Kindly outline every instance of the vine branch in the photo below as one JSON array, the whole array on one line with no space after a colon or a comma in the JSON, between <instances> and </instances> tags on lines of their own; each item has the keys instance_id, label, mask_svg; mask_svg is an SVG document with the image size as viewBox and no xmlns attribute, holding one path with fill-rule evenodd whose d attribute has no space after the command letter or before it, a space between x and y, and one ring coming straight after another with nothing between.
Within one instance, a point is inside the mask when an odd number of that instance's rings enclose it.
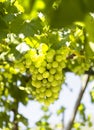
<instances>
[{"instance_id":1,"label":"vine branch","mask_svg":"<svg viewBox=\"0 0 94 130\"><path fill-rule=\"evenodd\" d=\"M87 85L89 81L90 75L86 75L84 83L82 86L81 90L80 90L78 98L75 104L74 110L70 120L69 119L69 123L68 123L66 128L63 130L71 130L73 125L73 123L75 119L77 112L79 106L82 99L84 93L86 89Z\"/></svg>"}]
</instances>

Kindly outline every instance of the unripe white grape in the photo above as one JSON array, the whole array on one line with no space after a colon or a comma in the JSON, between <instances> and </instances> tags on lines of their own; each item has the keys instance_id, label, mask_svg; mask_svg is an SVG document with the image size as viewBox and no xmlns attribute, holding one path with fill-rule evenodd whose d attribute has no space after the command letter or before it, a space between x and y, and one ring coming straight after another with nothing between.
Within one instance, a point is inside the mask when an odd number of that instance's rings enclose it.
<instances>
[{"instance_id":1,"label":"unripe white grape","mask_svg":"<svg viewBox=\"0 0 94 130\"><path fill-rule=\"evenodd\" d=\"M37 71L36 67L33 73L33 74L37 75L38 73L38 69Z\"/></svg>"},{"instance_id":2,"label":"unripe white grape","mask_svg":"<svg viewBox=\"0 0 94 130\"><path fill-rule=\"evenodd\" d=\"M41 92L41 94L39 90L39 96L41 98L45 98L45 93L43 92Z\"/></svg>"},{"instance_id":3,"label":"unripe white grape","mask_svg":"<svg viewBox=\"0 0 94 130\"><path fill-rule=\"evenodd\" d=\"M65 62L60 62L60 64L61 68L65 68L66 65Z\"/></svg>"},{"instance_id":4,"label":"unripe white grape","mask_svg":"<svg viewBox=\"0 0 94 130\"><path fill-rule=\"evenodd\" d=\"M41 62L36 62L35 65L36 68L39 68L41 66Z\"/></svg>"},{"instance_id":5,"label":"unripe white grape","mask_svg":"<svg viewBox=\"0 0 94 130\"><path fill-rule=\"evenodd\" d=\"M36 88L40 88L42 85L41 81L36 81L35 86Z\"/></svg>"},{"instance_id":6,"label":"unripe white grape","mask_svg":"<svg viewBox=\"0 0 94 130\"><path fill-rule=\"evenodd\" d=\"M53 62L53 56L52 58L49 54L49 57L47 54L46 58L47 62Z\"/></svg>"},{"instance_id":7,"label":"unripe white grape","mask_svg":"<svg viewBox=\"0 0 94 130\"><path fill-rule=\"evenodd\" d=\"M61 80L62 79L62 75L58 73L57 72L54 76L55 80Z\"/></svg>"},{"instance_id":8,"label":"unripe white grape","mask_svg":"<svg viewBox=\"0 0 94 130\"><path fill-rule=\"evenodd\" d=\"M53 103L55 99L51 96L51 97L48 98L51 104L52 103Z\"/></svg>"},{"instance_id":9,"label":"unripe white grape","mask_svg":"<svg viewBox=\"0 0 94 130\"><path fill-rule=\"evenodd\" d=\"M57 69L57 72L62 72L62 68L63 67L59 66L55 69Z\"/></svg>"},{"instance_id":10,"label":"unripe white grape","mask_svg":"<svg viewBox=\"0 0 94 130\"><path fill-rule=\"evenodd\" d=\"M51 97L52 95L52 93L50 89L47 89L45 93L45 94L47 97Z\"/></svg>"},{"instance_id":11,"label":"unripe white grape","mask_svg":"<svg viewBox=\"0 0 94 130\"><path fill-rule=\"evenodd\" d=\"M37 75L37 79L40 80L44 79L43 78L42 74L38 73Z\"/></svg>"},{"instance_id":12,"label":"unripe white grape","mask_svg":"<svg viewBox=\"0 0 94 130\"><path fill-rule=\"evenodd\" d=\"M57 93L53 93L52 95L53 99L58 99L59 95L58 91Z\"/></svg>"},{"instance_id":13,"label":"unripe white grape","mask_svg":"<svg viewBox=\"0 0 94 130\"><path fill-rule=\"evenodd\" d=\"M37 95L38 94L40 94L40 91L38 87L36 90Z\"/></svg>"},{"instance_id":14,"label":"unripe white grape","mask_svg":"<svg viewBox=\"0 0 94 130\"><path fill-rule=\"evenodd\" d=\"M32 86L36 87L34 86L36 86L36 80L34 81L33 79L32 81Z\"/></svg>"},{"instance_id":15,"label":"unripe white grape","mask_svg":"<svg viewBox=\"0 0 94 130\"><path fill-rule=\"evenodd\" d=\"M47 69L50 69L52 67L51 63L48 63L47 65Z\"/></svg>"},{"instance_id":16,"label":"unripe white grape","mask_svg":"<svg viewBox=\"0 0 94 130\"><path fill-rule=\"evenodd\" d=\"M47 44L43 43L41 43L38 49L39 51L39 53L46 53L48 51L48 47Z\"/></svg>"},{"instance_id":17,"label":"unripe white grape","mask_svg":"<svg viewBox=\"0 0 94 130\"><path fill-rule=\"evenodd\" d=\"M62 60L62 55L56 55L55 59L57 62L61 62Z\"/></svg>"},{"instance_id":18,"label":"unripe white grape","mask_svg":"<svg viewBox=\"0 0 94 130\"><path fill-rule=\"evenodd\" d=\"M51 82L51 86L57 86L58 85L58 81L57 80L53 80L55 81Z\"/></svg>"},{"instance_id":19,"label":"unripe white grape","mask_svg":"<svg viewBox=\"0 0 94 130\"><path fill-rule=\"evenodd\" d=\"M50 49L48 53L48 55L53 56L54 56L56 52L55 51L54 49Z\"/></svg>"},{"instance_id":20,"label":"unripe white grape","mask_svg":"<svg viewBox=\"0 0 94 130\"><path fill-rule=\"evenodd\" d=\"M58 62L57 61L53 61L52 66L53 68L57 68L58 66Z\"/></svg>"},{"instance_id":21,"label":"unripe white grape","mask_svg":"<svg viewBox=\"0 0 94 130\"><path fill-rule=\"evenodd\" d=\"M44 73L45 69L45 67L40 67L38 70L39 73Z\"/></svg>"},{"instance_id":22,"label":"unripe white grape","mask_svg":"<svg viewBox=\"0 0 94 130\"><path fill-rule=\"evenodd\" d=\"M55 74L56 73L56 69L54 68L52 68L49 70L50 74Z\"/></svg>"},{"instance_id":23,"label":"unripe white grape","mask_svg":"<svg viewBox=\"0 0 94 130\"><path fill-rule=\"evenodd\" d=\"M40 88L40 92L45 92L46 91L46 87L41 86L43 87Z\"/></svg>"},{"instance_id":24,"label":"unripe white grape","mask_svg":"<svg viewBox=\"0 0 94 130\"><path fill-rule=\"evenodd\" d=\"M36 81L37 77L37 75L35 74L32 75L32 80L35 81Z\"/></svg>"},{"instance_id":25,"label":"unripe white grape","mask_svg":"<svg viewBox=\"0 0 94 130\"><path fill-rule=\"evenodd\" d=\"M33 64L30 68L30 72L33 73L35 69L35 66Z\"/></svg>"},{"instance_id":26,"label":"unripe white grape","mask_svg":"<svg viewBox=\"0 0 94 130\"><path fill-rule=\"evenodd\" d=\"M51 82L54 80L54 76L50 74L48 78L48 81Z\"/></svg>"},{"instance_id":27,"label":"unripe white grape","mask_svg":"<svg viewBox=\"0 0 94 130\"><path fill-rule=\"evenodd\" d=\"M43 79L42 82L44 84L46 84L48 82L47 79Z\"/></svg>"},{"instance_id":28,"label":"unripe white grape","mask_svg":"<svg viewBox=\"0 0 94 130\"><path fill-rule=\"evenodd\" d=\"M42 67L46 67L47 66L47 62L44 60L41 65Z\"/></svg>"},{"instance_id":29,"label":"unripe white grape","mask_svg":"<svg viewBox=\"0 0 94 130\"><path fill-rule=\"evenodd\" d=\"M27 58L25 64L26 62L26 66L27 68L31 66L32 65L32 61L31 58Z\"/></svg>"},{"instance_id":30,"label":"unripe white grape","mask_svg":"<svg viewBox=\"0 0 94 130\"><path fill-rule=\"evenodd\" d=\"M52 92L57 93L59 92L61 88L59 87L61 86L55 86L57 87L52 87Z\"/></svg>"},{"instance_id":31,"label":"unripe white grape","mask_svg":"<svg viewBox=\"0 0 94 130\"><path fill-rule=\"evenodd\" d=\"M55 50L54 49L50 49L47 54L46 56L46 60L49 62L53 62L53 59L55 54Z\"/></svg>"},{"instance_id":32,"label":"unripe white grape","mask_svg":"<svg viewBox=\"0 0 94 130\"><path fill-rule=\"evenodd\" d=\"M51 105L50 104L49 100L44 100L44 104L47 106Z\"/></svg>"},{"instance_id":33,"label":"unripe white grape","mask_svg":"<svg viewBox=\"0 0 94 130\"><path fill-rule=\"evenodd\" d=\"M49 77L49 73L50 72L46 71L43 73L43 78L48 78Z\"/></svg>"},{"instance_id":34,"label":"unripe white grape","mask_svg":"<svg viewBox=\"0 0 94 130\"><path fill-rule=\"evenodd\" d=\"M48 87L46 88L50 88L51 85L50 82L47 82L46 86Z\"/></svg>"}]
</instances>

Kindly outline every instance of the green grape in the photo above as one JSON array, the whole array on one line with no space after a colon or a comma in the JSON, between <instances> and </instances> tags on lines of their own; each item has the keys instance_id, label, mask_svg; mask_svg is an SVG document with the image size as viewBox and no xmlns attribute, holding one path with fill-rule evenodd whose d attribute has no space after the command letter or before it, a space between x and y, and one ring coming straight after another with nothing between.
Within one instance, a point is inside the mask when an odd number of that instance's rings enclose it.
<instances>
[{"instance_id":1,"label":"green grape","mask_svg":"<svg viewBox=\"0 0 94 130\"><path fill-rule=\"evenodd\" d=\"M58 73L57 72L54 76L55 80L61 80L62 79L62 75Z\"/></svg>"},{"instance_id":2,"label":"green grape","mask_svg":"<svg viewBox=\"0 0 94 130\"><path fill-rule=\"evenodd\" d=\"M27 69L28 68L32 65L32 61L31 58L27 57L29 58L26 58L26 63L25 61L26 64Z\"/></svg>"},{"instance_id":3,"label":"green grape","mask_svg":"<svg viewBox=\"0 0 94 130\"><path fill-rule=\"evenodd\" d=\"M56 69L54 68L52 68L49 70L50 74L55 74L56 73Z\"/></svg>"},{"instance_id":4,"label":"green grape","mask_svg":"<svg viewBox=\"0 0 94 130\"><path fill-rule=\"evenodd\" d=\"M48 81L51 82L54 80L54 76L50 74L48 78Z\"/></svg>"},{"instance_id":5,"label":"green grape","mask_svg":"<svg viewBox=\"0 0 94 130\"><path fill-rule=\"evenodd\" d=\"M37 76L37 80L42 80L43 78L42 74L38 73Z\"/></svg>"},{"instance_id":6,"label":"green grape","mask_svg":"<svg viewBox=\"0 0 94 130\"><path fill-rule=\"evenodd\" d=\"M37 54L37 50L34 48L28 51L28 55L31 56L31 60L33 56Z\"/></svg>"},{"instance_id":7,"label":"green grape","mask_svg":"<svg viewBox=\"0 0 94 130\"><path fill-rule=\"evenodd\" d=\"M41 62L36 62L35 67L38 68L41 66Z\"/></svg>"},{"instance_id":8,"label":"green grape","mask_svg":"<svg viewBox=\"0 0 94 130\"><path fill-rule=\"evenodd\" d=\"M53 61L52 66L53 68L57 68L58 66L58 62L57 61Z\"/></svg>"},{"instance_id":9,"label":"green grape","mask_svg":"<svg viewBox=\"0 0 94 130\"><path fill-rule=\"evenodd\" d=\"M48 98L51 104L52 103L54 102L54 98L52 96Z\"/></svg>"},{"instance_id":10,"label":"green grape","mask_svg":"<svg viewBox=\"0 0 94 130\"><path fill-rule=\"evenodd\" d=\"M50 82L47 82L46 86L48 87L46 88L50 88L51 85Z\"/></svg>"},{"instance_id":11,"label":"green grape","mask_svg":"<svg viewBox=\"0 0 94 130\"><path fill-rule=\"evenodd\" d=\"M32 80L32 86L34 86L35 88L36 84L36 80Z\"/></svg>"},{"instance_id":12,"label":"green grape","mask_svg":"<svg viewBox=\"0 0 94 130\"><path fill-rule=\"evenodd\" d=\"M54 54L55 56L55 50L51 49L50 49L47 54L46 56L46 60L49 62L53 62Z\"/></svg>"},{"instance_id":13,"label":"green grape","mask_svg":"<svg viewBox=\"0 0 94 130\"><path fill-rule=\"evenodd\" d=\"M52 95L52 93L50 89L47 89L45 93L45 94L47 97L51 97Z\"/></svg>"},{"instance_id":14,"label":"green grape","mask_svg":"<svg viewBox=\"0 0 94 130\"><path fill-rule=\"evenodd\" d=\"M44 98L45 96L45 92L44 94L43 92L39 94L40 99L41 98Z\"/></svg>"},{"instance_id":15,"label":"green grape","mask_svg":"<svg viewBox=\"0 0 94 130\"><path fill-rule=\"evenodd\" d=\"M43 78L48 78L49 77L49 73L50 72L46 71L43 73Z\"/></svg>"},{"instance_id":16,"label":"green grape","mask_svg":"<svg viewBox=\"0 0 94 130\"><path fill-rule=\"evenodd\" d=\"M57 86L58 85L58 81L54 80L55 81L51 82L51 86Z\"/></svg>"},{"instance_id":17,"label":"green grape","mask_svg":"<svg viewBox=\"0 0 94 130\"><path fill-rule=\"evenodd\" d=\"M39 73L44 73L45 69L45 67L40 67L38 70Z\"/></svg>"},{"instance_id":18,"label":"green grape","mask_svg":"<svg viewBox=\"0 0 94 130\"><path fill-rule=\"evenodd\" d=\"M38 47L39 53L44 53L48 51L48 47L47 44L43 43L41 45L40 43L39 49Z\"/></svg>"},{"instance_id":19,"label":"green grape","mask_svg":"<svg viewBox=\"0 0 94 130\"><path fill-rule=\"evenodd\" d=\"M45 102L44 101L44 98L39 98L38 102L39 101L41 103Z\"/></svg>"},{"instance_id":20,"label":"green grape","mask_svg":"<svg viewBox=\"0 0 94 130\"><path fill-rule=\"evenodd\" d=\"M41 65L42 67L46 67L47 66L47 62L44 60Z\"/></svg>"},{"instance_id":21,"label":"green grape","mask_svg":"<svg viewBox=\"0 0 94 130\"><path fill-rule=\"evenodd\" d=\"M33 73L34 74L38 74L38 69L37 71L36 67Z\"/></svg>"},{"instance_id":22,"label":"green grape","mask_svg":"<svg viewBox=\"0 0 94 130\"><path fill-rule=\"evenodd\" d=\"M46 58L47 62L53 62L53 57L47 55Z\"/></svg>"},{"instance_id":23,"label":"green grape","mask_svg":"<svg viewBox=\"0 0 94 130\"><path fill-rule=\"evenodd\" d=\"M59 66L56 68L58 72L62 72L62 68L63 67Z\"/></svg>"},{"instance_id":24,"label":"green grape","mask_svg":"<svg viewBox=\"0 0 94 130\"><path fill-rule=\"evenodd\" d=\"M37 85L34 87L39 88L43 85L42 84L41 81L36 81L35 85Z\"/></svg>"},{"instance_id":25,"label":"green grape","mask_svg":"<svg viewBox=\"0 0 94 130\"><path fill-rule=\"evenodd\" d=\"M46 90L46 88L42 86L40 89L40 92L45 92Z\"/></svg>"},{"instance_id":26,"label":"green grape","mask_svg":"<svg viewBox=\"0 0 94 130\"><path fill-rule=\"evenodd\" d=\"M36 90L37 95L38 94L40 94L40 91L38 87Z\"/></svg>"},{"instance_id":27,"label":"green grape","mask_svg":"<svg viewBox=\"0 0 94 130\"><path fill-rule=\"evenodd\" d=\"M56 53L54 49L50 49L48 52L48 55L53 57L55 54Z\"/></svg>"},{"instance_id":28,"label":"green grape","mask_svg":"<svg viewBox=\"0 0 94 130\"><path fill-rule=\"evenodd\" d=\"M30 72L33 73L35 69L35 66L33 64L30 68Z\"/></svg>"},{"instance_id":29,"label":"green grape","mask_svg":"<svg viewBox=\"0 0 94 130\"><path fill-rule=\"evenodd\" d=\"M61 68L65 68L66 66L65 62L60 62L60 64Z\"/></svg>"},{"instance_id":30,"label":"green grape","mask_svg":"<svg viewBox=\"0 0 94 130\"><path fill-rule=\"evenodd\" d=\"M48 63L47 65L47 69L51 69L52 66L51 63Z\"/></svg>"},{"instance_id":31,"label":"green grape","mask_svg":"<svg viewBox=\"0 0 94 130\"><path fill-rule=\"evenodd\" d=\"M57 93L53 93L52 98L55 99L53 100L58 99L59 95L58 91Z\"/></svg>"},{"instance_id":32,"label":"green grape","mask_svg":"<svg viewBox=\"0 0 94 130\"><path fill-rule=\"evenodd\" d=\"M56 55L55 60L58 62L62 62L62 55Z\"/></svg>"},{"instance_id":33,"label":"green grape","mask_svg":"<svg viewBox=\"0 0 94 130\"><path fill-rule=\"evenodd\" d=\"M49 100L44 100L44 104L47 106L51 105L50 104Z\"/></svg>"},{"instance_id":34,"label":"green grape","mask_svg":"<svg viewBox=\"0 0 94 130\"><path fill-rule=\"evenodd\" d=\"M54 86L56 87L52 87L52 92L57 93L59 92L61 88L59 87L61 86Z\"/></svg>"},{"instance_id":35,"label":"green grape","mask_svg":"<svg viewBox=\"0 0 94 130\"><path fill-rule=\"evenodd\" d=\"M42 82L44 84L48 83L47 82L47 79L43 79Z\"/></svg>"},{"instance_id":36,"label":"green grape","mask_svg":"<svg viewBox=\"0 0 94 130\"><path fill-rule=\"evenodd\" d=\"M36 74L33 74L32 76L32 80L35 81L37 78Z\"/></svg>"}]
</instances>

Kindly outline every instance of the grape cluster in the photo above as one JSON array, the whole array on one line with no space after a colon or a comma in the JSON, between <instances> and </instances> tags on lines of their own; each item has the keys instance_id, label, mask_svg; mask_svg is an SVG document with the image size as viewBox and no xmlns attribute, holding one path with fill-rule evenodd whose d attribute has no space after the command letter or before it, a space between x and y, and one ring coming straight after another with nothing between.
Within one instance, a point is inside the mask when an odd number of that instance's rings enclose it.
<instances>
[{"instance_id":1,"label":"grape cluster","mask_svg":"<svg viewBox=\"0 0 94 130\"><path fill-rule=\"evenodd\" d=\"M26 61L26 67L27 65L29 69L30 67L30 73L32 74L31 79L29 82L29 86L31 83L32 87L32 91L31 92L33 97L40 102L42 102L47 105L51 104L52 103L57 99L58 99L59 93L61 89L61 85L64 80L63 68L65 68L66 62L66 57L65 55L67 54L63 48L61 48L58 50L53 49L49 48L46 44L40 44L40 46L36 49L31 49L27 55L30 55L30 59Z\"/></svg>"}]
</instances>

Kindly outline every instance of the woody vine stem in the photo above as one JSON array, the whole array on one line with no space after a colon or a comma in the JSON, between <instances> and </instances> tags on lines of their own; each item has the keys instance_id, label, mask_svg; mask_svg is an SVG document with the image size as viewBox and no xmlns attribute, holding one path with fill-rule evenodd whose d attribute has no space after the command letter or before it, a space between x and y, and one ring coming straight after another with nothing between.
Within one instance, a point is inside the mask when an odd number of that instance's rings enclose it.
<instances>
[{"instance_id":1,"label":"woody vine stem","mask_svg":"<svg viewBox=\"0 0 94 130\"><path fill-rule=\"evenodd\" d=\"M90 77L90 75L86 74L88 75L84 75L86 76L85 79L84 83L79 93L78 99L77 100L75 104L74 110L72 114L71 118L68 123L65 129L64 127L64 130L71 130L73 125L73 123L75 119L77 112L79 106L83 96L88 84Z\"/></svg>"}]
</instances>

